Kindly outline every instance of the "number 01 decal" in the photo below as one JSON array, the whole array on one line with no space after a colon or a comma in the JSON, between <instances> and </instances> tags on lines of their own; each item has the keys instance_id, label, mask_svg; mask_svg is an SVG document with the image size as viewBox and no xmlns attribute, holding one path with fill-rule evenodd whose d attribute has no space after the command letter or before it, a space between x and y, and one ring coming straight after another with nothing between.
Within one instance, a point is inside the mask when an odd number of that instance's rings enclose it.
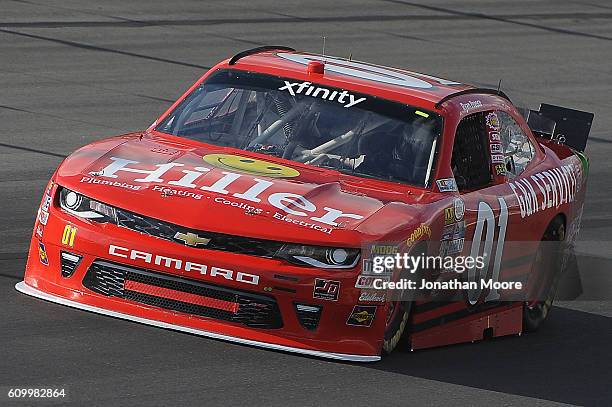
<instances>
[{"instance_id":1,"label":"number 01 decal","mask_svg":"<svg viewBox=\"0 0 612 407\"><path fill-rule=\"evenodd\" d=\"M76 227L70 225L66 225L63 231L62 240L62 244L71 247L73 247L77 229Z\"/></svg>"},{"instance_id":2,"label":"number 01 decal","mask_svg":"<svg viewBox=\"0 0 612 407\"><path fill-rule=\"evenodd\" d=\"M476 282L479 288L474 290L468 290L467 295L469 303L472 305L476 304L482 293L482 285L479 280L487 278L490 265L491 255L495 233L495 217L491 206L485 202L480 202L478 208L478 217L475 228L470 255L474 259L480 254L482 245L483 235L486 226L486 233L484 238L483 261L484 265L482 269L472 268L467 271L467 278L469 282ZM498 282L507 226L508 216L507 204L503 198L498 197L500 207L499 222L497 226L499 230L491 277L493 283ZM495 288L491 288L484 302L494 301L500 298L499 292Z\"/></svg>"}]
</instances>

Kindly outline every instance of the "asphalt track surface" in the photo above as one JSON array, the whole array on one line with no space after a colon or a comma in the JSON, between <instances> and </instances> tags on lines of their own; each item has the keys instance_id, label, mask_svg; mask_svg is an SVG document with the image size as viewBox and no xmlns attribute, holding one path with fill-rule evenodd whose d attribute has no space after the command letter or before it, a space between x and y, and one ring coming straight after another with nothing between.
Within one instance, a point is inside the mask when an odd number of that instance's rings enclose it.
<instances>
[{"instance_id":1,"label":"asphalt track surface","mask_svg":"<svg viewBox=\"0 0 612 407\"><path fill-rule=\"evenodd\" d=\"M0 299L0 405L7 405L6 391L11 387L64 387L74 405L335 405L550 405L560 403L584 405L610 405L612 322L612 302L606 287L612 254L612 132L612 7L606 0L570 1L457 2L445 1L260 1L115 1L111 2L0 0ZM106 136L143 129L213 63L243 49L266 44L283 44L319 53L323 34L327 37L327 53L401 67L494 88L502 78L502 88L519 104L536 108L543 101L596 112L588 150L592 162L578 253L585 294L576 301L559 303L541 333L417 352L400 352L376 364L347 364L264 350L149 327L47 303L17 293L12 286L22 278L33 220L45 184L62 158L78 147ZM29 400L14 405L49 405Z\"/></svg>"}]
</instances>

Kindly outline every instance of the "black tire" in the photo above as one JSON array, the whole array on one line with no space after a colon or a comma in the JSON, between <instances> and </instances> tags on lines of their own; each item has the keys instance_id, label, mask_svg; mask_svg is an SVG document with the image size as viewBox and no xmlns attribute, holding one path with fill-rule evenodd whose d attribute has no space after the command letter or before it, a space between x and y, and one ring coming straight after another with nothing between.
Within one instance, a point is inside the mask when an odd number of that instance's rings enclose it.
<instances>
[{"instance_id":1,"label":"black tire","mask_svg":"<svg viewBox=\"0 0 612 407\"><path fill-rule=\"evenodd\" d=\"M383 343L383 351L387 355L394 351L400 343L404 343L408 344L409 340L406 333L406 329L409 319L412 306L412 302L402 301L397 301L389 304L389 307L398 307L400 308L394 311L393 320L388 322L385 331L385 337Z\"/></svg>"},{"instance_id":2,"label":"black tire","mask_svg":"<svg viewBox=\"0 0 612 407\"><path fill-rule=\"evenodd\" d=\"M392 301L387 308L386 323L383 345L383 352L388 355L398 347L403 348L410 349L410 340L407 329L411 315L413 301ZM426 254L426 244L422 243L416 246L411 252L412 255ZM422 270L418 270L414 273L402 274L399 278L407 278L418 279L422 274Z\"/></svg>"},{"instance_id":3,"label":"black tire","mask_svg":"<svg viewBox=\"0 0 612 407\"><path fill-rule=\"evenodd\" d=\"M565 227L562 217L556 217L549 225L538 248L532 268L532 276L536 276L536 281L530 281L529 296L531 297L524 303L523 312L523 320L524 330L531 332L537 331L549 315L556 293L559 282L561 278L563 266L565 235Z\"/></svg>"}]
</instances>

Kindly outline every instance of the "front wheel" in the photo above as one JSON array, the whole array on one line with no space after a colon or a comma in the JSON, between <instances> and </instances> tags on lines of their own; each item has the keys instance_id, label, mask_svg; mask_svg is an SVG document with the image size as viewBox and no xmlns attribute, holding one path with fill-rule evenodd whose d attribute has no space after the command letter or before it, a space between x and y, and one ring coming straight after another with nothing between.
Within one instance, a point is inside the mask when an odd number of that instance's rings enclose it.
<instances>
[{"instance_id":1,"label":"front wheel","mask_svg":"<svg viewBox=\"0 0 612 407\"><path fill-rule=\"evenodd\" d=\"M397 301L390 302L387 308L385 330L383 345L383 350L385 354L389 354L401 344L408 346L409 338L406 329L409 323L413 304L414 301L406 300L404 292L399 297ZM423 277L423 269L418 269L408 275L405 273L400 273L400 278L408 278L414 280ZM414 248L411 253L412 256L422 256L426 254L426 245L423 242Z\"/></svg>"},{"instance_id":2,"label":"front wheel","mask_svg":"<svg viewBox=\"0 0 612 407\"><path fill-rule=\"evenodd\" d=\"M383 345L383 350L385 354L390 354L402 340L409 320L412 302L404 301L395 301L390 303L388 309L386 317L385 334Z\"/></svg>"}]
</instances>

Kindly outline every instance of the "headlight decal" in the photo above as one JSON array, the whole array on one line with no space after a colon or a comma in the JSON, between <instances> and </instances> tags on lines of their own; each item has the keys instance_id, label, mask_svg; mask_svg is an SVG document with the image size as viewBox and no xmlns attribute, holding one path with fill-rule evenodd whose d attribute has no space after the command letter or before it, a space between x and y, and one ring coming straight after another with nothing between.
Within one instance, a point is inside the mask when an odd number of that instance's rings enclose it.
<instances>
[{"instance_id":1,"label":"headlight decal","mask_svg":"<svg viewBox=\"0 0 612 407\"><path fill-rule=\"evenodd\" d=\"M115 222L116 216L114 208L102 203L91 199L74 191L65 188L61 188L59 202L62 209L71 214L78 217L97 221L98 222Z\"/></svg>"},{"instance_id":2,"label":"headlight decal","mask_svg":"<svg viewBox=\"0 0 612 407\"><path fill-rule=\"evenodd\" d=\"M298 265L307 265L320 268L341 269L346 269L353 268L359 260L360 256L360 249L300 245L292 244L284 244L277 253L275 257L281 258Z\"/></svg>"}]
</instances>

